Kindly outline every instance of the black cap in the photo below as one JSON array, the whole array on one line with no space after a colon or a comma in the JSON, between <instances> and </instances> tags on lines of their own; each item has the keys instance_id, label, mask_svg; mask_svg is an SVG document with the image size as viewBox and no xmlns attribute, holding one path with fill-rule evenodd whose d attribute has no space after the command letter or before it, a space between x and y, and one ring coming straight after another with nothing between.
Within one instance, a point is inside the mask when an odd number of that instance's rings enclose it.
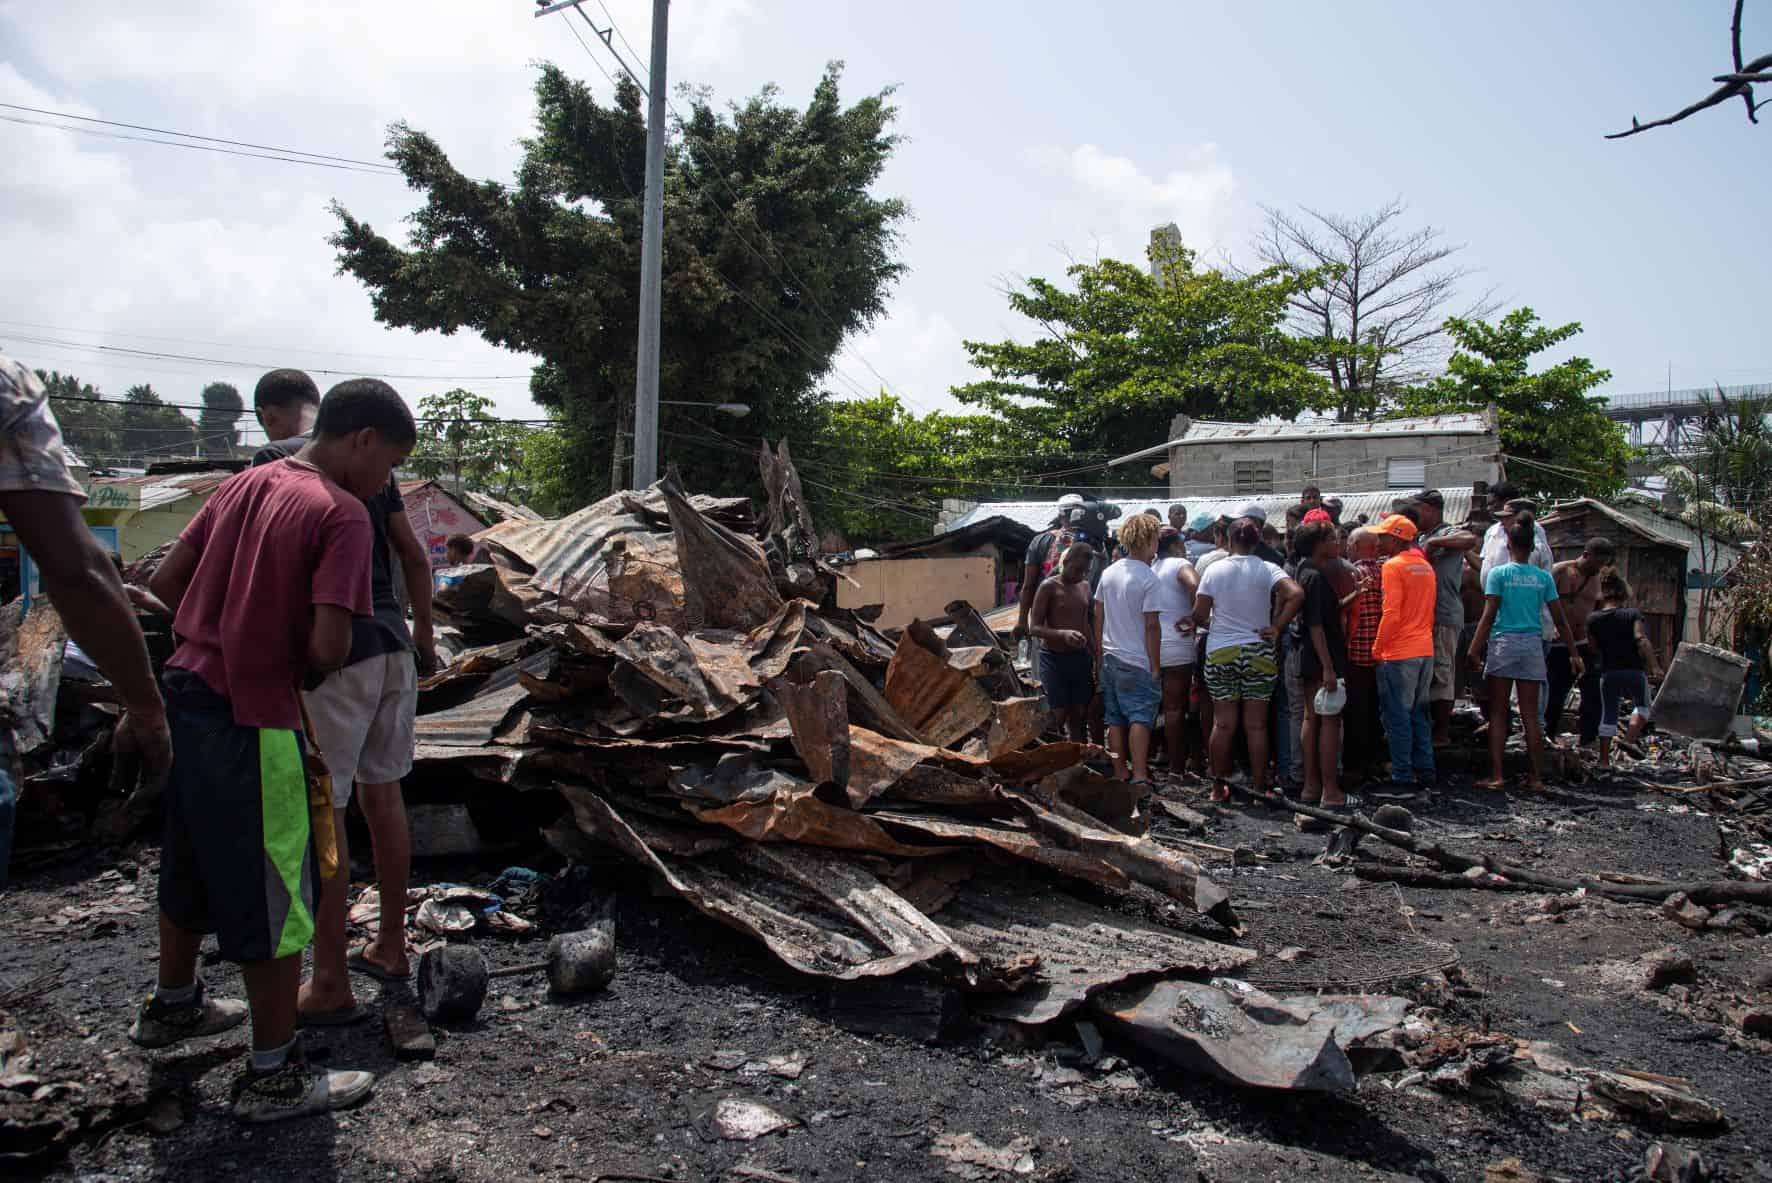
<instances>
[{"instance_id":1,"label":"black cap","mask_svg":"<svg viewBox=\"0 0 1772 1183\"><path fill-rule=\"evenodd\" d=\"M1440 491L1433 489L1428 489L1415 494L1412 499L1415 503L1427 504L1438 510L1444 510L1444 498Z\"/></svg>"}]
</instances>

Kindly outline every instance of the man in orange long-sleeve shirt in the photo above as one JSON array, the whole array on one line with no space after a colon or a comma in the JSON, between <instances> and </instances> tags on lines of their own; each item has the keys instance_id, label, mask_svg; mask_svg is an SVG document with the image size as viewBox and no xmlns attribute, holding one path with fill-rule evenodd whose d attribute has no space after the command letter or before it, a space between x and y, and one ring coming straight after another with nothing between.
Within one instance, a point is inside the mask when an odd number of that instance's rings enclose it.
<instances>
[{"instance_id":1,"label":"man in orange long-sleeve shirt","mask_svg":"<svg viewBox=\"0 0 1772 1183\"><path fill-rule=\"evenodd\" d=\"M1435 779L1429 698L1434 662L1433 622L1437 590L1435 571L1422 552L1414 547L1418 527L1406 516L1392 514L1375 527L1380 554L1386 557L1381 574L1383 610L1372 654L1377 660L1381 716L1391 752L1393 784L1426 787Z\"/></svg>"}]
</instances>

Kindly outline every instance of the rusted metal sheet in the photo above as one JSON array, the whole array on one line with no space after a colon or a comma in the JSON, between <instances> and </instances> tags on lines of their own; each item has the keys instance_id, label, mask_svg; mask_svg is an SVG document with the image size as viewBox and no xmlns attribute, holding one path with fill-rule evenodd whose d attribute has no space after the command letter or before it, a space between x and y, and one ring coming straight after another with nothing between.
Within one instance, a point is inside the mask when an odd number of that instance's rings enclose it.
<instances>
[{"instance_id":1,"label":"rusted metal sheet","mask_svg":"<svg viewBox=\"0 0 1772 1183\"><path fill-rule=\"evenodd\" d=\"M851 773L846 788L851 807L859 808L877 797L903 795L904 800L930 800L938 803L971 804L995 800L995 790L986 778L990 770L984 759L924 744L894 739L852 724L849 730ZM972 781L975 787L969 791L954 786L936 797L916 796L904 782L923 769L949 776L919 778L919 787L925 792L936 792L936 786L963 779Z\"/></svg>"},{"instance_id":2,"label":"rusted metal sheet","mask_svg":"<svg viewBox=\"0 0 1772 1183\"><path fill-rule=\"evenodd\" d=\"M895 840L872 816L827 803L814 795L812 785L802 782L792 791L776 791L763 801L741 801L719 808L697 810L696 815L700 821L722 824L752 840L770 842L800 842L823 847L909 857L926 857L946 852L949 847L936 845L912 845Z\"/></svg>"},{"instance_id":3,"label":"rusted metal sheet","mask_svg":"<svg viewBox=\"0 0 1772 1183\"><path fill-rule=\"evenodd\" d=\"M672 737L601 736L565 726L537 724L530 729L533 742L603 752L631 752L656 755L660 763L726 752L754 753L767 750L769 745L765 741L743 737L689 735Z\"/></svg>"},{"instance_id":4,"label":"rusted metal sheet","mask_svg":"<svg viewBox=\"0 0 1772 1183\"><path fill-rule=\"evenodd\" d=\"M1045 729L1048 719L1048 712L1043 699L1038 697L1020 697L1000 700L993 703L991 723L985 741L986 754L993 760L1021 749L1038 739Z\"/></svg>"},{"instance_id":5,"label":"rusted metal sheet","mask_svg":"<svg viewBox=\"0 0 1772 1183\"><path fill-rule=\"evenodd\" d=\"M850 784L851 752L846 683L837 671L820 671L809 684L799 685L779 679L772 684L774 694L787 714L795 750L806 764L813 783ZM851 796L851 806L860 804Z\"/></svg>"},{"instance_id":6,"label":"rusted metal sheet","mask_svg":"<svg viewBox=\"0 0 1772 1183\"><path fill-rule=\"evenodd\" d=\"M1007 752L993 758L991 764L992 771L1005 782L1011 784L1036 782L1059 771L1076 765L1092 757L1105 755L1102 749L1072 741L1060 741L1025 750Z\"/></svg>"},{"instance_id":7,"label":"rusted metal sheet","mask_svg":"<svg viewBox=\"0 0 1772 1183\"><path fill-rule=\"evenodd\" d=\"M772 801L779 795L790 795L807 787L807 783L780 770L759 764L753 753L733 753L722 757L714 766L694 765L684 769L672 777L669 783L672 792L682 799L722 806L740 804L760 804Z\"/></svg>"},{"instance_id":8,"label":"rusted metal sheet","mask_svg":"<svg viewBox=\"0 0 1772 1183\"><path fill-rule=\"evenodd\" d=\"M419 716L415 724L415 736L418 743L458 746L482 746L491 743L514 708L528 698L528 691L516 681L513 672L511 685L491 690L484 690L462 705L446 710Z\"/></svg>"},{"instance_id":9,"label":"rusted metal sheet","mask_svg":"<svg viewBox=\"0 0 1772 1183\"><path fill-rule=\"evenodd\" d=\"M1114 866L1128 876L1236 929L1239 925L1229 903L1230 893L1212 881L1193 860L1180 855L1147 838L1135 837L1084 824L1044 807L1024 796L1017 799L1019 805L1036 828L1073 850L1092 856Z\"/></svg>"},{"instance_id":10,"label":"rusted metal sheet","mask_svg":"<svg viewBox=\"0 0 1772 1183\"><path fill-rule=\"evenodd\" d=\"M890 831L923 837L955 846L988 846L1003 853L1065 876L1103 887L1125 890L1133 883L1125 872L1095 856L1058 846L1014 822L993 820L967 821L899 810L873 812L868 815Z\"/></svg>"},{"instance_id":11,"label":"rusted metal sheet","mask_svg":"<svg viewBox=\"0 0 1772 1183\"><path fill-rule=\"evenodd\" d=\"M1002 876L973 879L958 886L951 901L934 914L934 919L954 940L991 964L1010 964L1018 958L1036 960L1037 970L1029 987L1013 994L976 997L972 1009L994 1017L1032 1024L1047 1022L1078 1007L1093 993L1135 976L1179 972L1228 973L1257 959L1255 951L1211 941L1086 903L1059 890L1030 891L1026 882Z\"/></svg>"},{"instance_id":12,"label":"rusted metal sheet","mask_svg":"<svg viewBox=\"0 0 1772 1183\"><path fill-rule=\"evenodd\" d=\"M738 875L721 867L722 854L708 859L683 859L651 850L620 815L599 795L573 785L560 785L580 831L618 849L651 870L668 890L707 916L761 941L778 959L801 972L842 980L889 976L949 955L947 947L937 945L898 954L873 943L864 929L851 922L816 895L771 876L759 876L750 870Z\"/></svg>"},{"instance_id":13,"label":"rusted metal sheet","mask_svg":"<svg viewBox=\"0 0 1772 1183\"><path fill-rule=\"evenodd\" d=\"M924 622L913 622L906 630L889 666L885 681L885 696L899 715L926 742L942 747L954 745L991 718L992 700L967 671L950 662L947 648Z\"/></svg>"},{"instance_id":14,"label":"rusted metal sheet","mask_svg":"<svg viewBox=\"0 0 1772 1183\"><path fill-rule=\"evenodd\" d=\"M419 680L417 687L420 692L429 691L494 673L525 656L539 647L539 641L529 637L522 637L498 644L475 647L461 651L448 666L429 676Z\"/></svg>"},{"instance_id":15,"label":"rusted metal sheet","mask_svg":"<svg viewBox=\"0 0 1772 1183\"><path fill-rule=\"evenodd\" d=\"M13 631L4 666L0 668L0 695L14 731L14 744L19 755L28 755L52 740L55 727L56 705L68 635L59 615L47 597L39 597L21 620L9 610L6 627Z\"/></svg>"},{"instance_id":16,"label":"rusted metal sheet","mask_svg":"<svg viewBox=\"0 0 1772 1183\"><path fill-rule=\"evenodd\" d=\"M922 739L905 721L881 692L853 665L826 642L808 634L799 656L799 682L809 680L820 670L834 670L842 675L850 690L850 718L890 737L919 743Z\"/></svg>"},{"instance_id":17,"label":"rusted metal sheet","mask_svg":"<svg viewBox=\"0 0 1772 1183\"><path fill-rule=\"evenodd\" d=\"M710 626L749 630L770 620L783 606L761 549L757 544L713 522L696 510L675 481L668 478L661 485L667 504L685 590L686 613L692 626Z\"/></svg>"},{"instance_id":18,"label":"rusted metal sheet","mask_svg":"<svg viewBox=\"0 0 1772 1183\"><path fill-rule=\"evenodd\" d=\"M922 960L948 959L970 977L977 967L978 957L960 945L937 923L852 860L798 845L748 844L736 852L738 859L756 870L791 882L822 897L892 954L919 956Z\"/></svg>"},{"instance_id":19,"label":"rusted metal sheet","mask_svg":"<svg viewBox=\"0 0 1772 1183\"><path fill-rule=\"evenodd\" d=\"M1121 991L1110 991L1095 1000L1095 1010L1103 1020L1137 1042L1190 1069L1245 1087L1323 1092L1350 1092L1357 1086L1354 1068L1337 1040L1338 1016L1307 998L1280 1000L1240 981L1216 979L1211 982L1163 981Z\"/></svg>"},{"instance_id":20,"label":"rusted metal sheet","mask_svg":"<svg viewBox=\"0 0 1772 1183\"><path fill-rule=\"evenodd\" d=\"M1012 651L1002 644L996 633L968 600L960 599L946 604L946 612L951 625L946 639L948 643L990 648L1001 655L1001 664L981 680L993 699L1001 700L1027 696L1029 689L1014 669Z\"/></svg>"}]
</instances>

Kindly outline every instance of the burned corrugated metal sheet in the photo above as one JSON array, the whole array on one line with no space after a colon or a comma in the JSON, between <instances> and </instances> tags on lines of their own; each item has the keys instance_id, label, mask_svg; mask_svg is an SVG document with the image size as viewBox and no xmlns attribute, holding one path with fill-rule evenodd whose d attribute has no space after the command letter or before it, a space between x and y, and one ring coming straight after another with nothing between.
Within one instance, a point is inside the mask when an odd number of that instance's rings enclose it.
<instances>
[{"instance_id":1,"label":"burned corrugated metal sheet","mask_svg":"<svg viewBox=\"0 0 1772 1183\"><path fill-rule=\"evenodd\" d=\"M975 998L972 1009L993 1017L1032 1024L1047 1022L1079 1006L1092 993L1134 976L1156 973L1192 972L1225 973L1256 961L1256 951L1218 943L1128 916L1111 913L1055 889L1030 890L1029 883L1005 877L991 877L962 883L933 918L951 937L989 963L1006 964L1017 958L1037 958L1035 982L1015 994Z\"/></svg>"},{"instance_id":2,"label":"burned corrugated metal sheet","mask_svg":"<svg viewBox=\"0 0 1772 1183\"><path fill-rule=\"evenodd\" d=\"M885 696L902 719L927 742L937 746L952 746L991 719L992 701L960 661L951 660L948 649L925 622L914 621L908 628L889 665L885 681Z\"/></svg>"},{"instance_id":3,"label":"burned corrugated metal sheet","mask_svg":"<svg viewBox=\"0 0 1772 1183\"><path fill-rule=\"evenodd\" d=\"M561 786L582 832L615 847L652 871L666 888L709 917L757 939L785 963L802 972L842 980L887 976L952 955L946 947L934 945L908 952L895 952L873 943L866 928L810 892L775 877L732 873L713 859L685 859L657 852L647 846L614 808L597 794L569 785Z\"/></svg>"},{"instance_id":4,"label":"burned corrugated metal sheet","mask_svg":"<svg viewBox=\"0 0 1772 1183\"><path fill-rule=\"evenodd\" d=\"M528 691L516 681L513 673L510 685L494 690L484 690L466 703L450 709L419 716L415 724L415 736L418 743L457 746L480 746L490 744L514 708L528 697Z\"/></svg>"},{"instance_id":5,"label":"burned corrugated metal sheet","mask_svg":"<svg viewBox=\"0 0 1772 1183\"><path fill-rule=\"evenodd\" d=\"M775 696L786 713L795 750L806 764L814 783L850 784L850 744L846 685L837 671L820 671L810 683L798 685L779 679L772 683ZM852 806L861 804L851 795Z\"/></svg>"},{"instance_id":6,"label":"burned corrugated metal sheet","mask_svg":"<svg viewBox=\"0 0 1772 1183\"><path fill-rule=\"evenodd\" d=\"M862 851L905 857L926 857L944 852L947 848L934 845L914 845L897 841L870 816L827 803L816 796L812 785L801 781L797 787L786 791L778 789L759 801L740 800L722 808L696 810L697 820L722 824L753 840L772 842L790 841L843 850Z\"/></svg>"},{"instance_id":7,"label":"burned corrugated metal sheet","mask_svg":"<svg viewBox=\"0 0 1772 1183\"><path fill-rule=\"evenodd\" d=\"M678 485L668 479L661 485L670 513L670 521L684 582L686 609L691 625L751 629L771 619L783 605L762 550L756 543L719 525L697 511Z\"/></svg>"}]
</instances>

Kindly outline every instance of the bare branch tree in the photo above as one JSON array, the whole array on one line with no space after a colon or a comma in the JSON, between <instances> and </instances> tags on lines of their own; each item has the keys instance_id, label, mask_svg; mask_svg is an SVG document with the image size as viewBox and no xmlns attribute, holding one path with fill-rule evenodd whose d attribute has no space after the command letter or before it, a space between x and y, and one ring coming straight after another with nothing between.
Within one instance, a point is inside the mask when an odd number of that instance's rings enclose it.
<instances>
[{"instance_id":1,"label":"bare branch tree","mask_svg":"<svg viewBox=\"0 0 1772 1183\"><path fill-rule=\"evenodd\" d=\"M1343 420L1372 416L1395 388L1418 379L1441 357L1446 307L1473 271L1448 262L1463 247L1445 241L1441 231L1430 226L1406 231L1396 224L1407 208L1399 198L1370 213L1349 217L1305 208L1301 218L1264 206L1267 219L1253 246L1263 265L1298 272L1329 266L1331 277L1321 286L1304 291L1293 301L1292 330L1326 342L1317 366L1328 375L1337 397L1337 413ZM1459 315L1474 319L1490 315L1496 307L1488 292Z\"/></svg>"},{"instance_id":2,"label":"bare branch tree","mask_svg":"<svg viewBox=\"0 0 1772 1183\"><path fill-rule=\"evenodd\" d=\"M1713 92L1672 115L1643 124L1633 116L1630 130L1608 135L1606 139L1622 139L1653 128L1671 125L1707 108L1722 104L1739 95L1743 99L1750 122L1757 123L1757 110L1772 100L1755 102L1753 84L1772 82L1772 54L1766 54L1744 63L1741 46L1741 25L1744 0L1735 0L1731 29L1733 71L1712 78L1720 85Z\"/></svg>"}]
</instances>

